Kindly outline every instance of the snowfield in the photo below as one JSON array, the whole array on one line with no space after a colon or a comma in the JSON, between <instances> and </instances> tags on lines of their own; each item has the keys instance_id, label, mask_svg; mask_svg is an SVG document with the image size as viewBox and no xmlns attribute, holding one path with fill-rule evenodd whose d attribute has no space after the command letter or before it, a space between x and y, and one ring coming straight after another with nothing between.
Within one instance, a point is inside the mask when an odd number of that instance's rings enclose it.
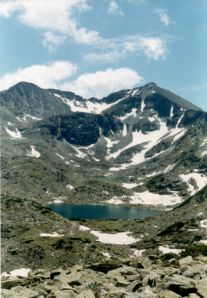
<instances>
[{"instance_id":1,"label":"snowfield","mask_svg":"<svg viewBox=\"0 0 207 298\"><path fill-rule=\"evenodd\" d=\"M5 128L6 132L13 138L11 139L21 139L22 137L22 135L20 131L16 128L15 131L13 131L9 129L6 127Z\"/></svg>"},{"instance_id":2,"label":"snowfield","mask_svg":"<svg viewBox=\"0 0 207 298\"><path fill-rule=\"evenodd\" d=\"M130 235L132 233L128 232L112 233L106 233L98 231L92 230L90 228L80 225L79 228L79 230L83 231L87 231L89 232L98 238L98 240L97 241L108 244L121 245L129 245L137 242L141 240L137 238L136 239Z\"/></svg>"},{"instance_id":3,"label":"snowfield","mask_svg":"<svg viewBox=\"0 0 207 298\"><path fill-rule=\"evenodd\" d=\"M135 192L130 198L130 203L133 204L138 204L153 205L158 206L156 205L170 206L175 205L182 202L182 198L177 194L175 192L171 194L168 195L168 194L163 195L155 193L152 193L148 191L146 191L144 192L139 193Z\"/></svg>"},{"instance_id":4,"label":"snowfield","mask_svg":"<svg viewBox=\"0 0 207 298\"><path fill-rule=\"evenodd\" d=\"M194 173L182 174L179 175L180 179L186 183L188 187L188 190L191 195L193 195L207 185L207 176L206 176L203 174L196 172L197 173L193 172ZM193 180L196 184L196 187L192 182Z\"/></svg>"}]
</instances>

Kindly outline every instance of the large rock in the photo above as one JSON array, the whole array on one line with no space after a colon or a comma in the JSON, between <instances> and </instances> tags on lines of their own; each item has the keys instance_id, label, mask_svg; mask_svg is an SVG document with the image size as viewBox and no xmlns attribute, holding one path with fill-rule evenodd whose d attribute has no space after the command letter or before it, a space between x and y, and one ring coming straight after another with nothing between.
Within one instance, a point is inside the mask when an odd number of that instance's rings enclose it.
<instances>
[{"instance_id":1,"label":"large rock","mask_svg":"<svg viewBox=\"0 0 207 298\"><path fill-rule=\"evenodd\" d=\"M196 291L196 285L194 280L190 278L189 278L179 275L176 274L172 276L165 276L165 277L162 282L164 288L172 291L178 294L178 295L185 296L189 295L191 293L195 293Z\"/></svg>"},{"instance_id":2,"label":"large rock","mask_svg":"<svg viewBox=\"0 0 207 298\"><path fill-rule=\"evenodd\" d=\"M82 291L78 296L77 294L77 298L95 298L95 296L91 290L86 290Z\"/></svg>"},{"instance_id":3,"label":"large rock","mask_svg":"<svg viewBox=\"0 0 207 298\"><path fill-rule=\"evenodd\" d=\"M153 271L143 279L143 285L145 286L149 285L151 287L155 287L157 284L160 278L160 276L157 272L153 272Z\"/></svg>"},{"instance_id":4,"label":"large rock","mask_svg":"<svg viewBox=\"0 0 207 298\"><path fill-rule=\"evenodd\" d=\"M191 256L187 256L187 257L180 259L179 262L180 267L186 266L187 265L191 265L193 262L193 258Z\"/></svg>"},{"instance_id":5,"label":"large rock","mask_svg":"<svg viewBox=\"0 0 207 298\"><path fill-rule=\"evenodd\" d=\"M9 289L5 290L3 289L1 293L3 295L0 297L5 298L36 298L40 296L38 292L34 290L18 286L16 287L11 288L13 289L7 290Z\"/></svg>"},{"instance_id":6,"label":"large rock","mask_svg":"<svg viewBox=\"0 0 207 298\"><path fill-rule=\"evenodd\" d=\"M25 284L26 280L25 279L14 276L8 276L10 277L6 277L4 281L4 277L1 283L1 287L4 289L11 289L12 287L16 287L16 286Z\"/></svg>"},{"instance_id":7,"label":"large rock","mask_svg":"<svg viewBox=\"0 0 207 298\"><path fill-rule=\"evenodd\" d=\"M158 295L159 298L181 298L181 296L171 291L167 290L162 290L164 291L161 291Z\"/></svg>"},{"instance_id":8,"label":"large rock","mask_svg":"<svg viewBox=\"0 0 207 298\"><path fill-rule=\"evenodd\" d=\"M187 267L187 268L182 274L183 276L192 278L196 279L200 279L200 277L203 278L207 277L207 265L201 264L197 264L192 266Z\"/></svg>"},{"instance_id":9,"label":"large rock","mask_svg":"<svg viewBox=\"0 0 207 298\"><path fill-rule=\"evenodd\" d=\"M70 290L64 290L62 291L58 291L53 294L55 295L51 297L62 298L74 298L78 296L72 291Z\"/></svg>"},{"instance_id":10,"label":"large rock","mask_svg":"<svg viewBox=\"0 0 207 298\"><path fill-rule=\"evenodd\" d=\"M202 296L200 297L207 298L207 278L204 278L204 279L197 281L197 284L196 286L198 293Z\"/></svg>"}]
</instances>

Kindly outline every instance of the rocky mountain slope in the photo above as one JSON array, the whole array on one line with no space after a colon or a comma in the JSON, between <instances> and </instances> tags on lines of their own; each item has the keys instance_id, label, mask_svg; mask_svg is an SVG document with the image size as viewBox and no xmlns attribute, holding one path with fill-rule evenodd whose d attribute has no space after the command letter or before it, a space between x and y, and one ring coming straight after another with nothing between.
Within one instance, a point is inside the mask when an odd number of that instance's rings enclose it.
<instances>
[{"instance_id":1,"label":"rocky mountain slope","mask_svg":"<svg viewBox=\"0 0 207 298\"><path fill-rule=\"evenodd\" d=\"M151 83L139 88L116 92L100 100L94 99L85 99L72 93L52 89L44 90L30 83L22 82L6 91L0 93L0 98L2 126L1 136L2 140L2 191L20 195L27 195L45 204L56 199L62 200L66 202L95 202L160 205L168 207L179 203L189 196L194 194L207 184L207 114L197 107L180 97Z\"/></svg>"},{"instance_id":2,"label":"rocky mountain slope","mask_svg":"<svg viewBox=\"0 0 207 298\"><path fill-rule=\"evenodd\" d=\"M139 88L116 92L100 100L95 98L85 99L73 93L52 89L44 90L30 83L22 82L0 94L1 137L2 201L2 297L92 297L138 297L142 298L157 297L164 298L175 297L203 298L207 297L206 283L207 225L207 114L184 99L151 83ZM141 220L98 221L93 220L77 221L69 221L52 212L47 206L50 202L118 204L141 206L145 205L162 210L158 215Z\"/></svg>"}]
</instances>

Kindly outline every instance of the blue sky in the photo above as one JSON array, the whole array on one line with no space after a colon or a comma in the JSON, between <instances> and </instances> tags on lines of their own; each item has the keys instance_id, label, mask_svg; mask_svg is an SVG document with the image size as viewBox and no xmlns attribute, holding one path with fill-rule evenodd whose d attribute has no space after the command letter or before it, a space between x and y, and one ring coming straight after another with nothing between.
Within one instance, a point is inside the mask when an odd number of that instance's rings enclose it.
<instances>
[{"instance_id":1,"label":"blue sky","mask_svg":"<svg viewBox=\"0 0 207 298\"><path fill-rule=\"evenodd\" d=\"M180 95L207 111L207 56L207 21L206 17L207 9L207 0L71 0L0 0L0 90L5 90L19 81L30 81L46 88L50 87L73 91L83 96L88 97L96 96L100 98L116 90L139 86L151 81Z\"/></svg>"}]
</instances>

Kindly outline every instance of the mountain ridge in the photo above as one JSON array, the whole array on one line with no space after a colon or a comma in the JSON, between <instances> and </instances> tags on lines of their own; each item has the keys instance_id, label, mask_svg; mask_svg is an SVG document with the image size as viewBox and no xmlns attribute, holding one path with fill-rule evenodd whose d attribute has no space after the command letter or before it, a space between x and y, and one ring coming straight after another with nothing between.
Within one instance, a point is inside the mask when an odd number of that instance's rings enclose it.
<instances>
[{"instance_id":1,"label":"mountain ridge","mask_svg":"<svg viewBox=\"0 0 207 298\"><path fill-rule=\"evenodd\" d=\"M130 204L175 205L195 192L201 189L207 178L205 172L207 168L205 139L207 138L206 119L206 113L190 104L186 110L182 106L187 103L177 96L160 88L164 95L156 92L158 86L154 83L150 83L142 87L118 91L106 97L102 103L95 99L87 100L73 93L60 91L52 89L41 89L33 84L21 83L6 91L0 93L1 112L3 128L1 135L4 141L3 148L3 166L5 189L14 192L16 182L21 193L30 193L27 187L22 185L22 179L29 180L35 189L33 196L37 198L43 196L46 203L50 199L42 194L47 191L54 196L63 196L65 200L82 200L81 196L87 197L87 201L98 202L100 197L103 202L117 202ZM14 166L19 168L20 178L16 178L16 170L8 172L7 168L13 167L10 160L12 155ZM66 186L68 180L74 187L75 191L69 191ZM96 189L97 180L99 185L108 185L107 194L102 187ZM34 176L30 177L26 164L34 171ZM55 190L52 184L53 179L57 180L57 189ZM148 198L152 195L156 198L154 202ZM44 188L43 182L48 186Z\"/></svg>"}]
</instances>

